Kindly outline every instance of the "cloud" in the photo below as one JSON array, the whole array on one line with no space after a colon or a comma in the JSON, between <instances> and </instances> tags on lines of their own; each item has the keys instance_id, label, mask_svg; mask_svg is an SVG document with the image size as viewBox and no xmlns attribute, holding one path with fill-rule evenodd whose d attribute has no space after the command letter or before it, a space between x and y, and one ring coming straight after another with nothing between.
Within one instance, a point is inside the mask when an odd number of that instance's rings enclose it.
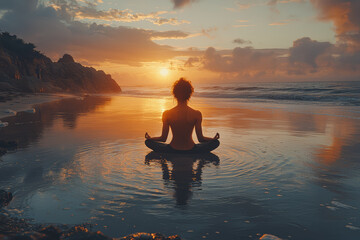
<instances>
[{"instance_id":1,"label":"cloud","mask_svg":"<svg viewBox=\"0 0 360 240\"><path fill-rule=\"evenodd\" d=\"M167 18L161 17L161 15L170 13L166 11L153 12L148 14L140 13L133 13L133 11L128 9L123 10L115 9L110 9L105 11L96 9L97 5L96 3L87 1L82 4L78 1L64 0L51 0L49 5L57 11L62 13L66 13L70 18L79 20L84 19L96 20L111 21L128 22L147 21L157 25L169 24L172 25L178 25L191 22L184 20L178 20L175 18Z\"/></svg>"},{"instance_id":2,"label":"cloud","mask_svg":"<svg viewBox=\"0 0 360 240\"><path fill-rule=\"evenodd\" d=\"M239 38L235 39L234 38L233 43L234 43L242 45L243 44L252 44L252 42L250 41Z\"/></svg>"},{"instance_id":3,"label":"cloud","mask_svg":"<svg viewBox=\"0 0 360 240\"><path fill-rule=\"evenodd\" d=\"M205 36L207 36L209 38L213 38L215 37L211 34L217 31L218 30L217 27L211 27L207 29L202 29L201 33Z\"/></svg>"},{"instance_id":4,"label":"cloud","mask_svg":"<svg viewBox=\"0 0 360 240\"><path fill-rule=\"evenodd\" d=\"M359 75L360 67L360 53L359 51L355 52L349 52L347 51L342 54L336 55L333 68L335 69L342 72L347 73L351 72L358 73L357 77L357 81L360 77L360 73Z\"/></svg>"},{"instance_id":5,"label":"cloud","mask_svg":"<svg viewBox=\"0 0 360 240\"><path fill-rule=\"evenodd\" d=\"M175 9L177 8L181 8L187 5L190 5L191 3L197 1L195 0L172 0Z\"/></svg>"},{"instance_id":6,"label":"cloud","mask_svg":"<svg viewBox=\"0 0 360 240\"><path fill-rule=\"evenodd\" d=\"M153 31L149 30L148 31L151 36L152 41L153 40L172 39L177 39L188 38L190 35L184 32L175 30L161 32L157 31Z\"/></svg>"},{"instance_id":7,"label":"cloud","mask_svg":"<svg viewBox=\"0 0 360 240\"><path fill-rule=\"evenodd\" d=\"M0 1L0 9L5 10L16 10L20 12L24 12L34 10L36 9L38 2L37 0L29 0L25 1L19 0L13 0L9 1Z\"/></svg>"},{"instance_id":8,"label":"cloud","mask_svg":"<svg viewBox=\"0 0 360 240\"><path fill-rule=\"evenodd\" d=\"M159 45L152 41L153 38L184 38L188 36L186 33L178 31L169 31L161 32L120 26L116 27L101 25L95 23L89 24L74 20L66 8L56 9L52 7L41 4L36 0L14 0L10 1L0 1L0 9L6 10L0 21L0 29L17 35L27 41L32 42L38 46L38 49L51 57L55 59L65 53L70 53L78 60L85 60L96 63L106 61L134 65L138 65L143 62L162 61L173 58L181 53L175 51L172 47L164 45ZM71 1L68 3L76 5L76 1Z\"/></svg>"},{"instance_id":9,"label":"cloud","mask_svg":"<svg viewBox=\"0 0 360 240\"><path fill-rule=\"evenodd\" d=\"M341 41L348 45L348 49L354 51L360 51L360 13L360 1L356 0L310 0L313 4L319 11L319 19L327 21L332 21L335 26L335 30L337 34L339 41Z\"/></svg>"},{"instance_id":10,"label":"cloud","mask_svg":"<svg viewBox=\"0 0 360 240\"><path fill-rule=\"evenodd\" d=\"M278 0L270 0L267 4L273 12L280 14L278 13L280 13L278 9L277 10L277 6Z\"/></svg>"},{"instance_id":11,"label":"cloud","mask_svg":"<svg viewBox=\"0 0 360 240\"><path fill-rule=\"evenodd\" d=\"M318 60L322 55L327 54L330 58L328 50L333 46L328 42L320 42L313 40L312 41L309 37L305 37L294 41L293 46L289 50L289 73L302 74L308 70L312 72L316 72L319 64ZM333 60L327 59L329 63Z\"/></svg>"},{"instance_id":12,"label":"cloud","mask_svg":"<svg viewBox=\"0 0 360 240\"><path fill-rule=\"evenodd\" d=\"M313 40L312 41L309 37L305 37L294 41L293 45L294 46L289 49L289 60L291 63L295 63L299 62L307 64L315 68L317 67L316 60L317 56L318 57L325 52L333 45L328 42L320 42Z\"/></svg>"},{"instance_id":13,"label":"cloud","mask_svg":"<svg viewBox=\"0 0 360 240\"><path fill-rule=\"evenodd\" d=\"M190 24L190 22L186 20L178 20L175 18L158 18L154 20L152 20L150 21L157 25L161 25L165 24L176 25L184 24L185 23Z\"/></svg>"},{"instance_id":14,"label":"cloud","mask_svg":"<svg viewBox=\"0 0 360 240\"><path fill-rule=\"evenodd\" d=\"M211 47L204 51L202 56L195 58L189 58L185 63L184 67L194 67L194 62L203 69L225 76L229 80L235 81L241 79L261 81L264 80L274 81L283 80L290 81L295 79L300 80L318 79L319 80L328 80L357 79L360 75L360 52L348 52L344 46L340 45L335 45L328 42L320 42L307 37L294 40L293 46L288 49L256 49L249 47L237 47L230 51L218 51Z\"/></svg>"},{"instance_id":15,"label":"cloud","mask_svg":"<svg viewBox=\"0 0 360 240\"><path fill-rule=\"evenodd\" d=\"M249 47L243 48L238 47L233 49L231 53L222 55L213 48L211 47L204 52L203 60L203 67L208 70L216 72L235 73L242 75L250 76L254 76L272 72L276 67L277 63L276 58L276 53L272 51L257 50Z\"/></svg>"},{"instance_id":16,"label":"cloud","mask_svg":"<svg viewBox=\"0 0 360 240\"><path fill-rule=\"evenodd\" d=\"M334 45L332 45L331 54L326 56L323 52L322 57L317 59L317 64L322 63L327 69L332 68L335 73L333 74L345 74L356 73L359 78L360 62L360 13L359 15L360 7L360 1L356 0L311 0L311 2L319 11L319 19L325 21L332 21L334 24L338 42Z\"/></svg>"},{"instance_id":17,"label":"cloud","mask_svg":"<svg viewBox=\"0 0 360 240\"><path fill-rule=\"evenodd\" d=\"M187 58L189 59L185 62L184 67L194 67L194 63L198 63L200 62L200 58L196 57L189 57L191 58Z\"/></svg>"},{"instance_id":18,"label":"cloud","mask_svg":"<svg viewBox=\"0 0 360 240\"><path fill-rule=\"evenodd\" d=\"M236 12L248 9L254 6L261 5L257 3L245 3L235 2L236 6L233 8L224 8L229 11Z\"/></svg>"},{"instance_id":19,"label":"cloud","mask_svg":"<svg viewBox=\"0 0 360 240\"><path fill-rule=\"evenodd\" d=\"M242 10L247 9L253 6L255 6L255 4L249 4L251 3L246 4L236 3L237 7L238 10Z\"/></svg>"},{"instance_id":20,"label":"cloud","mask_svg":"<svg viewBox=\"0 0 360 240\"><path fill-rule=\"evenodd\" d=\"M309 73L313 74L316 73L325 75L339 77L341 80L341 75L349 75L353 74L358 77L360 76L360 51L354 52L348 51L347 47L343 45L333 44L326 42L320 42L313 40L308 37L304 37L293 42L293 47L289 48L289 53L287 69L290 74L298 74L303 75Z\"/></svg>"}]
</instances>

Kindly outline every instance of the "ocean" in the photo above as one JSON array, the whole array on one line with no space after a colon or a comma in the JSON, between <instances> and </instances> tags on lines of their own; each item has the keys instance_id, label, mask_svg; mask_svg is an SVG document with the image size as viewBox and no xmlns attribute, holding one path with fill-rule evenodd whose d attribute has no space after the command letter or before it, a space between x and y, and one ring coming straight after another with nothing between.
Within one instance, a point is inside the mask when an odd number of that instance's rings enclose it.
<instances>
[{"instance_id":1,"label":"ocean","mask_svg":"<svg viewBox=\"0 0 360 240\"><path fill-rule=\"evenodd\" d=\"M318 104L322 104L346 106L360 106L360 81L358 82L320 82L314 83L310 82L290 83L229 83L218 85L202 84L196 86L194 95L195 97L218 98L229 98L236 99L243 102L266 102L285 103ZM159 96L167 96L170 92L169 88L143 87L125 87L123 87L123 94L135 95Z\"/></svg>"}]
</instances>

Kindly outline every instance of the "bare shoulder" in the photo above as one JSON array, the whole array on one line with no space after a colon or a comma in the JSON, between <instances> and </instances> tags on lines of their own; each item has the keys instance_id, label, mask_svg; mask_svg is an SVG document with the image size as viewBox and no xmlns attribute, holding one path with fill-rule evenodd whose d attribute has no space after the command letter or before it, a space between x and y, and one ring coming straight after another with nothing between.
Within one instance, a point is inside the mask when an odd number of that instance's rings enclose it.
<instances>
[{"instance_id":1,"label":"bare shoulder","mask_svg":"<svg viewBox=\"0 0 360 240\"><path fill-rule=\"evenodd\" d=\"M192 115L196 117L197 118L201 118L202 116L201 112L198 110L194 109L190 107L189 107L192 113Z\"/></svg>"},{"instance_id":2,"label":"bare shoulder","mask_svg":"<svg viewBox=\"0 0 360 240\"><path fill-rule=\"evenodd\" d=\"M162 115L162 118L165 119L169 117L170 113L171 110L165 110Z\"/></svg>"},{"instance_id":3,"label":"bare shoulder","mask_svg":"<svg viewBox=\"0 0 360 240\"><path fill-rule=\"evenodd\" d=\"M175 107L164 111L163 113L163 117L165 114L165 116L169 116L172 115L175 111Z\"/></svg>"}]
</instances>

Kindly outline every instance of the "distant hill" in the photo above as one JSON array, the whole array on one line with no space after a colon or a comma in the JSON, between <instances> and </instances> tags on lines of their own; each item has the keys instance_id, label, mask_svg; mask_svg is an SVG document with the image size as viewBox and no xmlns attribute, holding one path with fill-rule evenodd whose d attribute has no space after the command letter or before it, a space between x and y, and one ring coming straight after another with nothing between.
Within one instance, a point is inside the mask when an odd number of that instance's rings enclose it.
<instances>
[{"instance_id":1,"label":"distant hill","mask_svg":"<svg viewBox=\"0 0 360 240\"><path fill-rule=\"evenodd\" d=\"M77 92L100 93L121 92L121 89L112 77L100 70L97 70L91 67L85 67L80 64L75 62L72 56L66 54L56 62L52 62L52 60L41 53L35 50L35 46L31 43L26 43L14 35L4 32L0 34L0 91L42 92L66 92L73 93Z\"/></svg>"}]
</instances>

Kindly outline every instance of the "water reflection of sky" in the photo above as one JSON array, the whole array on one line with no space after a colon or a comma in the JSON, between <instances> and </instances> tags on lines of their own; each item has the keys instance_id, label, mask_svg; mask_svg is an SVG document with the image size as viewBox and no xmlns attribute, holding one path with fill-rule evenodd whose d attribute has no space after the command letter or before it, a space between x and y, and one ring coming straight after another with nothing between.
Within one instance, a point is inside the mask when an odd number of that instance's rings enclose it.
<instances>
[{"instance_id":1,"label":"water reflection of sky","mask_svg":"<svg viewBox=\"0 0 360 240\"><path fill-rule=\"evenodd\" d=\"M145 130L154 136L161 133L161 113L175 104L171 98L140 98L119 96L115 97L89 97L82 99L70 99L39 105L35 114L21 113L17 116L5 119L10 125L0 130L0 139L19 141L19 149L2 157L0 163L0 187L12 191L16 197L8 208L12 211L40 222L61 223L92 222L95 228L113 236L120 236L138 231L161 232L168 234L179 234L188 239L198 239L204 236L208 239L251 237L256 239L257 234L270 233L284 238L301 239L331 239L350 238L360 234L359 203L359 160L360 130L357 112L346 108L308 106L241 104L227 100L216 99L212 103L196 97L191 104L202 111L204 118L204 132L210 136L220 131L222 145L210 156L177 157L148 155L150 151L143 144Z\"/></svg>"}]
</instances>

